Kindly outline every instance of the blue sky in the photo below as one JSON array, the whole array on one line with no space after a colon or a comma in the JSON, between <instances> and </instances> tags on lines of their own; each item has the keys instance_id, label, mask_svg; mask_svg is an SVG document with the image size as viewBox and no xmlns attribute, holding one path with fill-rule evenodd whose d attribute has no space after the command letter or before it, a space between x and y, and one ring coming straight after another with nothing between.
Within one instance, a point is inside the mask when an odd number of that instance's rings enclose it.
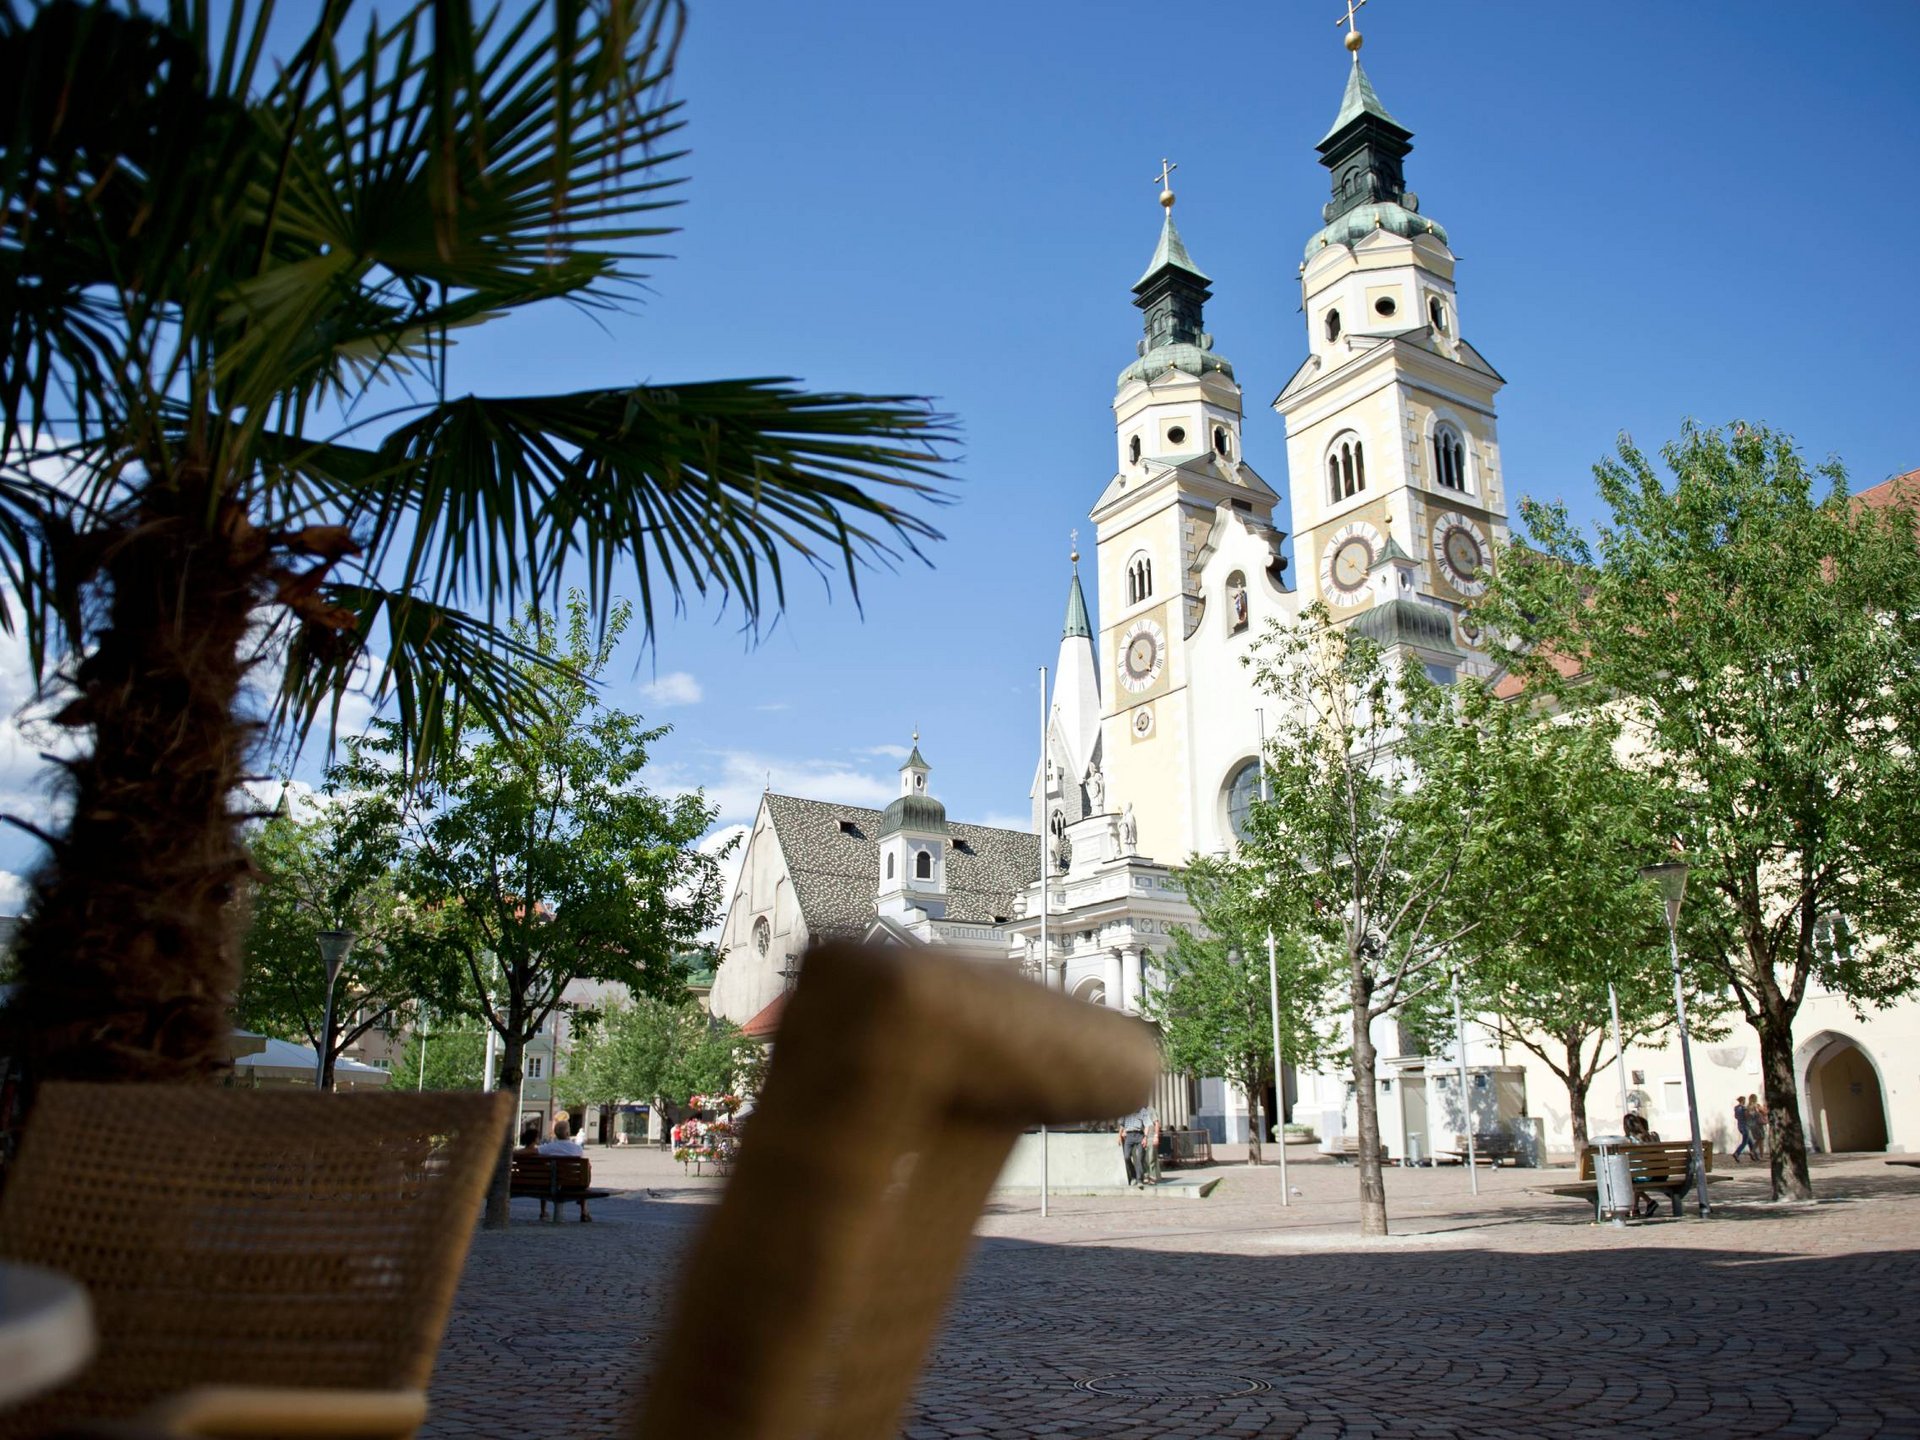
<instances>
[{"instance_id":1,"label":"blue sky","mask_svg":"<svg viewBox=\"0 0 1920 1440\"><path fill-rule=\"evenodd\" d=\"M1178 221L1195 260L1215 278L1208 325L1247 391L1246 458L1284 491L1283 427L1267 406L1306 351L1295 269L1327 188L1312 147L1336 112L1348 67L1331 0L925 5L697 0L675 90L688 103L682 229L635 310L596 322L561 307L474 335L456 359L455 384L486 392L747 375L794 375L816 388L928 394L962 421L966 445L930 561L867 577L858 612L843 591L797 576L786 617L752 645L731 613L664 618L655 651L624 654L607 699L676 728L655 754L659 784L707 786L729 824L748 820L761 785L869 804L893 792L893 753L918 725L937 791L958 819L1020 818L1034 755L1036 666L1052 663L1066 593L1068 538L1110 475L1112 385L1140 333L1128 291L1154 247L1159 159L1177 161ZM1591 467L1623 430L1652 446L1685 420L1761 419L1795 433L1810 457L1841 456L1860 487L1920 465L1912 258L1920 225L1920 4L1886 0L1837 9L1754 0L1573 6L1486 0L1374 0L1361 13L1367 68L1385 104L1416 133L1408 180L1456 246L1464 335L1504 373L1500 428L1509 492L1559 498L1592 515ZM0 751L7 790L25 786L26 749ZM32 853L16 838L0 843L0 866L20 870Z\"/></svg>"}]
</instances>

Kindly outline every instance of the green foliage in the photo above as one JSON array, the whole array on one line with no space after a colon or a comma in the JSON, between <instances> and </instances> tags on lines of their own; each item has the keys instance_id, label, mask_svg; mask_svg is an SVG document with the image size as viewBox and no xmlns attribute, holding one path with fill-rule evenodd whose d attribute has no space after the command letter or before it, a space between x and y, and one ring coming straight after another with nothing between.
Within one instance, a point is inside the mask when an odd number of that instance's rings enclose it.
<instances>
[{"instance_id":1,"label":"green foliage","mask_svg":"<svg viewBox=\"0 0 1920 1440\"><path fill-rule=\"evenodd\" d=\"M1513 666L1565 705L1605 704L1619 716L1640 772L1655 789L1659 833L1677 836L1695 870L1686 901L1695 924L1719 930L1706 980L1729 986L1760 1037L1773 1127L1776 1189L1809 1194L1792 1070L1792 1020L1811 983L1868 1008L1910 993L1920 977L1920 751L1920 553L1911 510L1870 511L1852 504L1838 463L1809 468L1783 433L1738 425L1729 433L1690 426L1662 452L1671 482L1628 440L1595 474L1610 517L1590 543L1560 507L1527 502L1521 507L1535 544L1509 556L1484 616L1511 640ZM1867 944L1824 943L1836 915ZM1559 675L1553 656L1577 658L1580 684Z\"/></svg>"},{"instance_id":2,"label":"green foliage","mask_svg":"<svg viewBox=\"0 0 1920 1440\"><path fill-rule=\"evenodd\" d=\"M1609 985L1618 998L1623 1044L1633 1045L1672 1024L1674 1010L1662 904L1638 878L1638 867L1660 851L1657 805L1649 785L1616 757L1619 723L1604 712L1585 711L1555 718L1526 703L1497 699L1487 689L1460 688L1461 741L1468 746L1483 792L1480 822L1469 833L1461 854L1461 891L1500 916L1501 924L1473 930L1462 942L1464 1000L1470 1010L1493 1020L1503 1040L1536 1054L1567 1086L1577 1140L1585 1141L1587 1086L1602 1064L1611 1059ZM1690 1023L1695 1036L1709 1036L1726 1004L1718 987L1689 984Z\"/></svg>"},{"instance_id":3,"label":"green foliage","mask_svg":"<svg viewBox=\"0 0 1920 1440\"><path fill-rule=\"evenodd\" d=\"M1168 1066L1172 1071L1223 1076L1253 1097L1273 1080L1273 1008L1266 949L1267 925L1260 882L1252 867L1225 857L1194 857L1184 873L1187 897L1199 914L1202 932L1177 927L1144 996L1144 1012L1160 1025ZM1336 976L1326 950L1289 931L1274 931L1281 1045L1286 1063L1299 1067L1323 1063L1339 1046L1330 1033L1329 999Z\"/></svg>"},{"instance_id":4,"label":"green foliage","mask_svg":"<svg viewBox=\"0 0 1920 1440\"><path fill-rule=\"evenodd\" d=\"M466 1028L421 1030L417 1027L410 1031L407 1044L394 1066L391 1087L396 1089L457 1090L478 1090L483 1087L486 1034L470 1025Z\"/></svg>"},{"instance_id":5,"label":"green foliage","mask_svg":"<svg viewBox=\"0 0 1920 1440\"><path fill-rule=\"evenodd\" d=\"M606 1006L596 1022L576 1030L573 1046L559 1075L557 1092L570 1103L665 1099L680 1106L693 1094L720 1092L743 1087L748 1060L759 1056L760 1048L729 1021L708 1015L694 1000L638 995L630 1002Z\"/></svg>"},{"instance_id":6,"label":"green foliage","mask_svg":"<svg viewBox=\"0 0 1920 1440\"><path fill-rule=\"evenodd\" d=\"M391 842L369 827L353 828L339 805L331 805L309 820L296 819L284 809L254 830L249 847L256 874L235 1018L240 1027L313 1046L325 1052L328 1073L343 1050L376 1028L391 1033L410 1021L420 1005L452 994L459 979L446 950L436 943L437 917L412 902L396 883ZM316 942L321 930L346 929L356 937L336 982L331 1032L322 1034L326 1011L326 973Z\"/></svg>"},{"instance_id":7,"label":"green foliage","mask_svg":"<svg viewBox=\"0 0 1920 1440\"><path fill-rule=\"evenodd\" d=\"M506 1042L500 1085L518 1085L521 1047L560 1002L563 990L576 977L617 981L640 993L675 994L684 986L684 956L716 915L721 900L718 864L695 847L715 815L698 791L669 799L651 793L641 780L649 749L666 731L599 704L592 690L627 622L627 610L618 606L598 639L586 599L573 596L564 627L536 614L516 630L520 642L540 655L537 663L558 673L551 712L506 741L479 732L424 785L411 782L395 763L402 741L394 725L377 724L369 738L351 743L334 783L354 793L355 834L394 835L405 886L417 904L437 916L439 941L460 959L466 974L465 1003Z\"/></svg>"}]
</instances>

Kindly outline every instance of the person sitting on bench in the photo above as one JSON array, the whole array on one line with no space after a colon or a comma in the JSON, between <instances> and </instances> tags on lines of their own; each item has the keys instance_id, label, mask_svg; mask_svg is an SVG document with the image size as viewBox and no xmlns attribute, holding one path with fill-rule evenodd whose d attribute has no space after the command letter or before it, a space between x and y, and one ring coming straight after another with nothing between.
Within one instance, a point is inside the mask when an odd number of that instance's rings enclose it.
<instances>
[{"instance_id":1,"label":"person sitting on bench","mask_svg":"<svg viewBox=\"0 0 1920 1440\"><path fill-rule=\"evenodd\" d=\"M1645 1118L1637 1111L1629 1111L1623 1118L1623 1130L1631 1144L1658 1143L1660 1136L1651 1130ZM1637 1218L1656 1215L1660 1212L1658 1204L1651 1195L1635 1194L1634 1213ZM1659 1174L1647 1173L1643 1178L1649 1181L1665 1181L1669 1177L1663 1169Z\"/></svg>"},{"instance_id":2,"label":"person sitting on bench","mask_svg":"<svg viewBox=\"0 0 1920 1440\"><path fill-rule=\"evenodd\" d=\"M516 1161L540 1158L541 1153L539 1125L537 1121L530 1121L522 1128L519 1138L519 1147L513 1151L512 1158ZM540 1217L543 1222L546 1218L546 1200L540 1199Z\"/></svg>"},{"instance_id":3,"label":"person sitting on bench","mask_svg":"<svg viewBox=\"0 0 1920 1440\"><path fill-rule=\"evenodd\" d=\"M556 1117L553 1126L553 1138L539 1145L537 1153L543 1156L585 1157L584 1147L572 1137L570 1121L566 1115ZM587 1209L587 1200L583 1197L577 1202L579 1206L579 1219L584 1222L593 1220ZM545 1202L542 1200L542 1219L545 1214Z\"/></svg>"}]
</instances>

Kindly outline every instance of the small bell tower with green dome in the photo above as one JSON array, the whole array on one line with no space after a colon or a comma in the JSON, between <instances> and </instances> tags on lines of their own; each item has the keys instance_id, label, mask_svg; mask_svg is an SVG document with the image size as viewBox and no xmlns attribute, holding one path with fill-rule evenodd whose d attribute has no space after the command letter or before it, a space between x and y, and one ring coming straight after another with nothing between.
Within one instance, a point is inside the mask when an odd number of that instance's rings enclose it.
<instances>
[{"instance_id":1,"label":"small bell tower with green dome","mask_svg":"<svg viewBox=\"0 0 1920 1440\"><path fill-rule=\"evenodd\" d=\"M930 766L919 751L916 731L912 751L900 768L900 794L886 807L877 839L880 871L875 907L879 915L897 920L918 919L908 913L916 910L933 919L944 918L947 907L947 854L951 840L945 806L929 793Z\"/></svg>"}]
</instances>

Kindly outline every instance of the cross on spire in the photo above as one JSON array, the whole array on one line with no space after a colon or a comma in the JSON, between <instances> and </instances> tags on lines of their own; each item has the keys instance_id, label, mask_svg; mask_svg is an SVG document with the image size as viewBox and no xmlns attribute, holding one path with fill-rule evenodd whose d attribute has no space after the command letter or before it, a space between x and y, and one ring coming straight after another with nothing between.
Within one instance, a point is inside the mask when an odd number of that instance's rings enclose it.
<instances>
[{"instance_id":1,"label":"cross on spire","mask_svg":"<svg viewBox=\"0 0 1920 1440\"><path fill-rule=\"evenodd\" d=\"M1175 199L1174 192L1171 191L1169 183L1172 171L1177 170L1178 166L1163 157L1162 170L1155 179L1160 188L1159 201L1163 207L1171 208Z\"/></svg>"},{"instance_id":2,"label":"cross on spire","mask_svg":"<svg viewBox=\"0 0 1920 1440\"><path fill-rule=\"evenodd\" d=\"M1344 24L1349 31L1344 43L1348 50L1357 53L1361 47L1362 39L1356 27L1356 18L1357 10L1366 4L1369 0L1346 0L1346 14L1336 21L1336 26Z\"/></svg>"},{"instance_id":3,"label":"cross on spire","mask_svg":"<svg viewBox=\"0 0 1920 1440\"><path fill-rule=\"evenodd\" d=\"M1077 564L1080 557L1077 542L1077 527L1070 531L1070 558L1077 571Z\"/></svg>"}]
</instances>

